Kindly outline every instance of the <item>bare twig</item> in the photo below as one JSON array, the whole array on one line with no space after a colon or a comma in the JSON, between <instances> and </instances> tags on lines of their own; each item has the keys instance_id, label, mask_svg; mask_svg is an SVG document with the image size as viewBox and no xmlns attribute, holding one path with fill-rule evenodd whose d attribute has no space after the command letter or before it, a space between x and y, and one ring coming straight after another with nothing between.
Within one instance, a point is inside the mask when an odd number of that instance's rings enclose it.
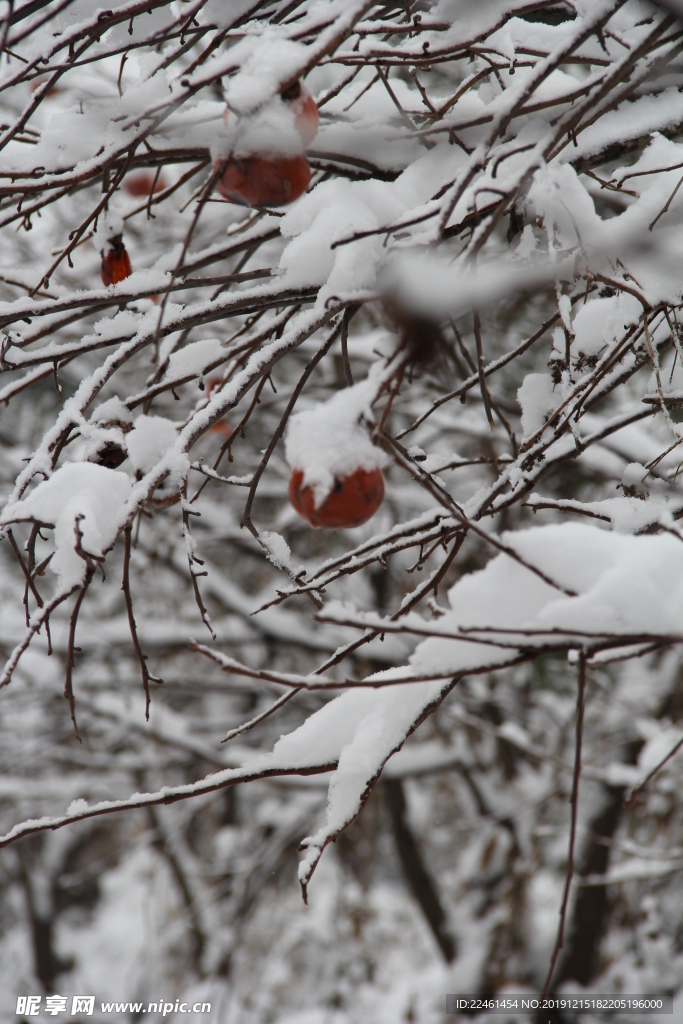
<instances>
[{"instance_id":1,"label":"bare twig","mask_svg":"<svg viewBox=\"0 0 683 1024\"><path fill-rule=\"evenodd\" d=\"M142 650L139 640L134 616L129 574L131 551L131 538L132 528L129 524L124 530L124 550L122 588L125 598L128 620L133 644L141 669L143 689L145 694L145 719L149 721L150 695L149 681L161 684L163 680L151 674L147 666L147 659Z\"/></svg>"},{"instance_id":2,"label":"bare twig","mask_svg":"<svg viewBox=\"0 0 683 1024\"><path fill-rule=\"evenodd\" d=\"M625 807L631 805L661 770L678 752L683 746L683 738L681 738L647 775L644 780L631 790L625 798L623 802Z\"/></svg>"},{"instance_id":3,"label":"bare twig","mask_svg":"<svg viewBox=\"0 0 683 1024\"><path fill-rule=\"evenodd\" d=\"M217 638L212 626L210 617L202 599L197 577L209 575L206 570L197 571L195 565L203 566L204 562L196 556L194 541L191 535L189 521L191 515L197 516L201 514L191 510L187 497L187 483L184 482L181 492L181 499L183 534L187 555L190 574L196 603L203 621L215 641Z\"/></svg>"},{"instance_id":4,"label":"bare twig","mask_svg":"<svg viewBox=\"0 0 683 1024\"><path fill-rule=\"evenodd\" d=\"M481 324L479 310L475 309L473 314L474 324L474 332L477 356L477 366L480 389L486 415L490 428L494 430L494 423L492 415L490 398L486 383L484 369L484 360L481 333Z\"/></svg>"},{"instance_id":5,"label":"bare twig","mask_svg":"<svg viewBox=\"0 0 683 1024\"><path fill-rule=\"evenodd\" d=\"M548 973L542 991L541 999L545 998L549 992L558 958L564 943L565 925L574 870L574 855L578 817L579 788L580 782L585 700L586 672L586 653L581 649L578 658L578 682L575 731L576 729L575 757L571 797L571 819L567 869L559 922L555 945L551 957Z\"/></svg>"}]
</instances>

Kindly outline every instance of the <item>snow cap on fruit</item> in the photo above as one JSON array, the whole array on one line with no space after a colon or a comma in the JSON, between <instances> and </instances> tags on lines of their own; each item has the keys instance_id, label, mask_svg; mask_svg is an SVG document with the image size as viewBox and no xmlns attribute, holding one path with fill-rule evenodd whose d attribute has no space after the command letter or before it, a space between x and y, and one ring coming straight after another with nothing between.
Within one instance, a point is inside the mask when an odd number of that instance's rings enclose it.
<instances>
[{"instance_id":1,"label":"snow cap on fruit","mask_svg":"<svg viewBox=\"0 0 683 1024\"><path fill-rule=\"evenodd\" d=\"M317 106L309 90L302 80L297 80L296 82L280 92L281 99L290 107L294 115L295 125L302 139L304 146L309 146L317 134L319 123L319 115Z\"/></svg>"},{"instance_id":2,"label":"snow cap on fruit","mask_svg":"<svg viewBox=\"0 0 683 1024\"><path fill-rule=\"evenodd\" d=\"M318 111L310 92L298 76L307 61L307 47L288 40L261 37L245 39L233 49L234 58L241 63L240 69L225 85L226 113L223 132L212 148L213 160L256 155L263 157L274 156L292 157L301 153L314 137L318 127Z\"/></svg>"},{"instance_id":3,"label":"snow cap on fruit","mask_svg":"<svg viewBox=\"0 0 683 1024\"><path fill-rule=\"evenodd\" d=\"M214 160L232 157L241 158L257 155L261 157L295 157L304 151L304 141L297 127L296 113L293 107L276 94L263 107L253 114L236 117L228 115L224 128L211 147L211 153Z\"/></svg>"},{"instance_id":4,"label":"snow cap on fruit","mask_svg":"<svg viewBox=\"0 0 683 1024\"><path fill-rule=\"evenodd\" d=\"M294 415L290 420L286 437L286 457L291 469L303 471L303 486L313 488L315 508L320 508L329 496L335 484L335 479L348 476L359 469L369 471L379 468L384 462L384 454L371 440L368 428L373 419L371 406L378 389L377 382L371 378L339 392L329 401Z\"/></svg>"},{"instance_id":5,"label":"snow cap on fruit","mask_svg":"<svg viewBox=\"0 0 683 1024\"><path fill-rule=\"evenodd\" d=\"M306 45L266 32L262 35L247 37L235 45L230 52L231 59L240 66L239 71L225 82L225 98L230 109L241 116L253 114L280 92L298 78L311 56Z\"/></svg>"}]
</instances>

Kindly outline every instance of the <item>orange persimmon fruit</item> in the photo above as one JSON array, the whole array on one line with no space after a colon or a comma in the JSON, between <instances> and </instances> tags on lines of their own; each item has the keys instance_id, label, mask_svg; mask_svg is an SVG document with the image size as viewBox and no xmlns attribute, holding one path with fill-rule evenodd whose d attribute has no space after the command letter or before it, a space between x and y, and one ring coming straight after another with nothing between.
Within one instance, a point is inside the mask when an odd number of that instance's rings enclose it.
<instances>
[{"instance_id":1,"label":"orange persimmon fruit","mask_svg":"<svg viewBox=\"0 0 683 1024\"><path fill-rule=\"evenodd\" d=\"M302 81L299 80L280 93L282 100L288 104L294 113L295 126L302 140L304 146L310 145L317 133L319 125L319 114L317 106L309 90ZM230 114L227 105L223 112L223 121L226 128L229 122Z\"/></svg>"},{"instance_id":2,"label":"orange persimmon fruit","mask_svg":"<svg viewBox=\"0 0 683 1024\"><path fill-rule=\"evenodd\" d=\"M232 427L228 419L224 417L212 425L207 432L207 435L216 434L226 437L230 437L233 432ZM205 386L207 399L210 399L214 391L224 383L222 377L212 377L207 380Z\"/></svg>"},{"instance_id":3,"label":"orange persimmon fruit","mask_svg":"<svg viewBox=\"0 0 683 1024\"><path fill-rule=\"evenodd\" d=\"M102 253L101 274L102 281L105 286L115 285L129 276L132 272L130 260L120 234L110 238Z\"/></svg>"},{"instance_id":4,"label":"orange persimmon fruit","mask_svg":"<svg viewBox=\"0 0 683 1024\"><path fill-rule=\"evenodd\" d=\"M292 157L251 155L243 158L233 157L229 160L224 172L217 183L217 190L223 197L233 203L254 207L268 206L273 207L284 206L298 199L307 189L311 176L310 167L304 153ZM218 169L219 161L213 166Z\"/></svg>"},{"instance_id":5,"label":"orange persimmon fruit","mask_svg":"<svg viewBox=\"0 0 683 1024\"><path fill-rule=\"evenodd\" d=\"M281 93L282 99L293 109L295 120L295 125L302 139L304 146L309 146L317 134L319 123L319 115L317 106L307 87L300 81L298 81Z\"/></svg>"},{"instance_id":6,"label":"orange persimmon fruit","mask_svg":"<svg viewBox=\"0 0 683 1024\"><path fill-rule=\"evenodd\" d=\"M231 156L226 165L216 185L217 191L230 202L251 207L276 207L288 205L304 194L310 182L311 170L306 156L302 153L291 156L274 153L256 153L244 156ZM281 92L281 99L293 110L295 126L304 146L308 145L317 133L319 121L318 109L309 91L300 80ZM223 116L224 124L228 124L229 112L226 106ZM214 163L214 173L220 169L220 163L217 159Z\"/></svg>"},{"instance_id":7,"label":"orange persimmon fruit","mask_svg":"<svg viewBox=\"0 0 683 1024\"><path fill-rule=\"evenodd\" d=\"M153 189L155 195L166 188L166 181L161 174L155 182L155 174L143 171L130 174L126 176L123 183L125 191L130 195L134 197L145 197L149 196Z\"/></svg>"},{"instance_id":8,"label":"orange persimmon fruit","mask_svg":"<svg viewBox=\"0 0 683 1024\"><path fill-rule=\"evenodd\" d=\"M47 79L47 75L41 75L32 80L29 86L31 93L35 93L45 82ZM53 85L46 94L44 98L53 96L57 94L61 91L57 85Z\"/></svg>"},{"instance_id":9,"label":"orange persimmon fruit","mask_svg":"<svg viewBox=\"0 0 683 1024\"><path fill-rule=\"evenodd\" d=\"M232 435L233 431L230 422L226 419L221 419L210 427L207 433L213 435L217 435L228 438Z\"/></svg>"},{"instance_id":10,"label":"orange persimmon fruit","mask_svg":"<svg viewBox=\"0 0 683 1024\"><path fill-rule=\"evenodd\" d=\"M289 499L295 510L313 526L332 529L357 527L368 521L381 506L384 496L384 481L380 468L368 470L359 468L345 476L336 478L332 490L320 507L315 508L314 489L309 486L303 486L304 472L296 468L292 473L289 486Z\"/></svg>"}]
</instances>

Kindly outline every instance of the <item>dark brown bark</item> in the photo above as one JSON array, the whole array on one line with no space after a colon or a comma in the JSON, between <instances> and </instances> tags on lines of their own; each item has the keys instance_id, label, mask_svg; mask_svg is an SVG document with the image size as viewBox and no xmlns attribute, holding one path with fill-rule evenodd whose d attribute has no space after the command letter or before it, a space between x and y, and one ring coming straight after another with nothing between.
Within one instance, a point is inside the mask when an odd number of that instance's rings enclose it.
<instances>
[{"instance_id":1,"label":"dark brown bark","mask_svg":"<svg viewBox=\"0 0 683 1024\"><path fill-rule=\"evenodd\" d=\"M53 946L55 918L54 914L46 915L38 910L34 895L33 884L20 846L19 849L19 866L26 899L32 942L35 975L46 993L54 992L55 981L60 974L73 968L73 959L63 959L55 951Z\"/></svg>"},{"instance_id":2,"label":"dark brown bark","mask_svg":"<svg viewBox=\"0 0 683 1024\"><path fill-rule=\"evenodd\" d=\"M565 951L554 984L555 989L563 982L571 979L585 986L600 972L600 946L609 921L610 903L608 888L604 886L586 886L578 889ZM589 837L578 865L578 874L585 877L606 874L609 868L611 849L610 842L616 834L622 817L625 788L605 788L604 800L598 812L588 825ZM642 742L636 742L629 745L624 760L625 764L636 764Z\"/></svg>"},{"instance_id":3,"label":"dark brown bark","mask_svg":"<svg viewBox=\"0 0 683 1024\"><path fill-rule=\"evenodd\" d=\"M424 862L415 837L407 820L405 796L401 781L397 779L390 779L384 782L385 798L390 814L396 847L406 879L410 889L417 901L446 961L450 963L456 956L456 943L448 928L446 916L435 884Z\"/></svg>"}]
</instances>

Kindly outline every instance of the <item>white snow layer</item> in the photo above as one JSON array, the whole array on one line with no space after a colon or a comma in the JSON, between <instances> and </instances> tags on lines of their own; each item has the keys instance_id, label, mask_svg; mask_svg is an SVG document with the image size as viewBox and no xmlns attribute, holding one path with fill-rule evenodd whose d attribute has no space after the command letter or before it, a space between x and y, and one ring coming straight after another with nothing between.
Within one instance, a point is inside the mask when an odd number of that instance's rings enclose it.
<instances>
[{"instance_id":1,"label":"white snow layer","mask_svg":"<svg viewBox=\"0 0 683 1024\"><path fill-rule=\"evenodd\" d=\"M578 351L587 356L598 355L606 345L610 345L623 335L625 329L642 317L642 306L634 296L621 293L615 296L595 298L580 307L571 326L575 336L572 342L572 351Z\"/></svg>"},{"instance_id":2,"label":"white snow layer","mask_svg":"<svg viewBox=\"0 0 683 1024\"><path fill-rule=\"evenodd\" d=\"M463 577L449 592L450 611L438 620L439 629L451 632L469 628L538 631L537 641L547 639L554 629L576 632L576 636L614 634L627 640L631 635L680 636L683 601L683 543L671 534L640 536L612 533L590 525L566 523L505 534L503 540L533 566L539 567L560 586L576 592L576 596L567 596L504 553L491 560L483 570ZM430 638L419 644L409 662L416 674L455 675L487 664L506 663L515 650L469 642L463 633L463 640ZM496 632L485 634L487 639L513 646L534 640Z\"/></svg>"},{"instance_id":3,"label":"white snow layer","mask_svg":"<svg viewBox=\"0 0 683 1024\"><path fill-rule=\"evenodd\" d=\"M27 497L6 507L0 526L31 520L54 526L55 553L50 563L51 570L58 576L61 590L65 591L83 582L86 570L86 562L77 551L77 525L81 535L81 547L84 552L99 558L112 546L126 519L126 502L130 494L131 484L128 475L94 464L85 462L66 464L58 469L51 478L39 484Z\"/></svg>"},{"instance_id":4,"label":"white snow layer","mask_svg":"<svg viewBox=\"0 0 683 1024\"><path fill-rule=\"evenodd\" d=\"M327 711L327 743L333 735L339 750L337 767L330 782L325 825L315 834L303 840L304 853L299 868L299 878L302 883L307 883L326 844L354 819L361 807L368 790L393 752L398 750L428 707L439 699L450 683L443 679L425 684L411 684L377 690L349 690L311 717L297 733L311 723L319 730L323 723L319 718Z\"/></svg>"},{"instance_id":5,"label":"white snow layer","mask_svg":"<svg viewBox=\"0 0 683 1024\"><path fill-rule=\"evenodd\" d=\"M228 116L224 130L217 138L212 148L212 157L226 159L231 156L244 157L255 154L263 156L295 156L302 152L304 147L301 136L296 127L294 110L278 94L253 114L237 118Z\"/></svg>"},{"instance_id":6,"label":"white snow layer","mask_svg":"<svg viewBox=\"0 0 683 1024\"><path fill-rule=\"evenodd\" d=\"M129 426L133 426L133 418L131 412L118 397L113 397L99 404L92 413L90 418L90 422L105 425L113 423Z\"/></svg>"},{"instance_id":7,"label":"white snow layer","mask_svg":"<svg viewBox=\"0 0 683 1024\"><path fill-rule=\"evenodd\" d=\"M265 33L259 37L246 37L230 50L231 63L239 65L240 69L227 83L225 91L226 100L230 109L242 114L251 114L279 93L281 87L298 74L306 65L308 57L307 47L300 43Z\"/></svg>"},{"instance_id":8,"label":"white snow layer","mask_svg":"<svg viewBox=\"0 0 683 1024\"><path fill-rule=\"evenodd\" d=\"M535 434L544 424L549 413L554 409L556 402L553 383L550 375L541 373L531 373L526 375L522 384L517 393L517 398L522 410L521 420L524 440Z\"/></svg>"},{"instance_id":9,"label":"white snow layer","mask_svg":"<svg viewBox=\"0 0 683 1024\"><path fill-rule=\"evenodd\" d=\"M147 474L176 443L178 437L175 423L163 417L149 416L143 414L136 419L134 428L127 437L128 454L134 469Z\"/></svg>"},{"instance_id":10,"label":"white snow layer","mask_svg":"<svg viewBox=\"0 0 683 1024\"><path fill-rule=\"evenodd\" d=\"M292 553L286 541L280 534L270 531L262 531L259 536L260 541L266 552L266 554L271 563L277 567L290 572L295 575L303 569L303 566L294 564L292 558Z\"/></svg>"},{"instance_id":11,"label":"white snow layer","mask_svg":"<svg viewBox=\"0 0 683 1024\"><path fill-rule=\"evenodd\" d=\"M163 378L163 382L178 381L195 376L202 376L205 371L213 366L225 357L225 350L218 339L208 338L191 343L170 354L166 371Z\"/></svg>"}]
</instances>

